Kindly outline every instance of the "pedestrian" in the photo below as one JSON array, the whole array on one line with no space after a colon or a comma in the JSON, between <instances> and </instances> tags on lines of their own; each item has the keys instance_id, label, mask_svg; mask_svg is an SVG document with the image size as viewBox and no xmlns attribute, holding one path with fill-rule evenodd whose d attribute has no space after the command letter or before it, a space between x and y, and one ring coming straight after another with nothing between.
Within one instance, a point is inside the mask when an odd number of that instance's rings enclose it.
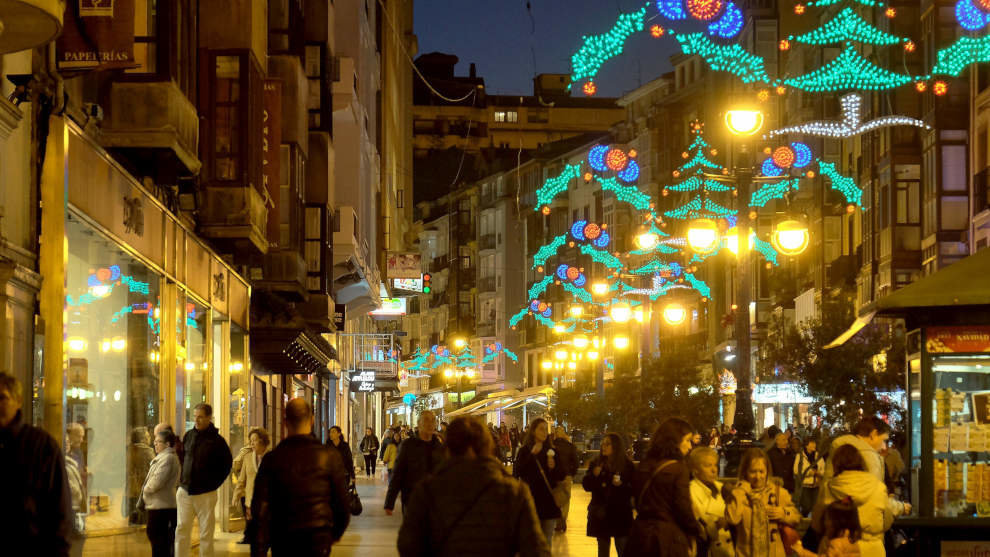
<instances>
[{"instance_id":1,"label":"pedestrian","mask_svg":"<svg viewBox=\"0 0 990 557\"><path fill-rule=\"evenodd\" d=\"M141 495L147 514L146 534L151 545L152 557L169 557L174 553L177 516L176 490L179 482L181 467L174 448L176 437L170 430L164 430L155 435L154 450L158 453L151 462L147 476L144 481Z\"/></svg>"},{"instance_id":2,"label":"pedestrian","mask_svg":"<svg viewBox=\"0 0 990 557\"><path fill-rule=\"evenodd\" d=\"M887 486L888 493L892 495L899 492L899 489L902 483L902 475L905 469L905 463L901 454L901 450L903 446L903 438L899 438L898 440L889 442L883 455L885 472L885 482Z\"/></svg>"},{"instance_id":3,"label":"pedestrian","mask_svg":"<svg viewBox=\"0 0 990 557\"><path fill-rule=\"evenodd\" d=\"M709 433L707 447L717 450L721 449L720 435L717 428L713 427Z\"/></svg>"},{"instance_id":4,"label":"pedestrian","mask_svg":"<svg viewBox=\"0 0 990 557\"><path fill-rule=\"evenodd\" d=\"M557 462L563 476L554 489L555 498L561 511L561 517L558 521L555 531L566 532L573 480L578 471L579 464L577 450L563 426L556 426L553 444ZM627 480L632 478L627 476Z\"/></svg>"},{"instance_id":5,"label":"pedestrian","mask_svg":"<svg viewBox=\"0 0 990 557\"><path fill-rule=\"evenodd\" d=\"M633 519L632 499L634 495L633 490L633 480L635 476L635 466L626 454L625 445L621 436L615 433L608 433L602 441L599 457L592 462L582 480L584 490L591 493L591 500L588 507L587 535L597 539L599 557L608 557L613 539L619 557L624 555L629 532Z\"/></svg>"},{"instance_id":6,"label":"pedestrian","mask_svg":"<svg viewBox=\"0 0 990 557\"><path fill-rule=\"evenodd\" d=\"M548 544L552 550L554 533L557 519L561 518L561 511L553 495L553 487L563 478L563 469L558 464L555 451L550 444L548 424L544 418L537 418L530 423L513 467L513 474L529 486L530 492L534 500L541 527Z\"/></svg>"},{"instance_id":7,"label":"pedestrian","mask_svg":"<svg viewBox=\"0 0 990 557\"><path fill-rule=\"evenodd\" d=\"M387 478L390 482L392 477L399 446L401 442L401 435L398 429L397 429L392 432L392 437L386 449L382 460L386 466L387 474Z\"/></svg>"},{"instance_id":8,"label":"pedestrian","mask_svg":"<svg viewBox=\"0 0 990 557\"><path fill-rule=\"evenodd\" d=\"M446 460L443 444L435 433L436 415L428 410L421 413L418 420L417 435L403 441L399 447L385 499L384 510L389 517L393 514L396 498L401 495L403 516L406 514L408 501L415 487L424 479L438 468Z\"/></svg>"},{"instance_id":9,"label":"pedestrian","mask_svg":"<svg viewBox=\"0 0 990 557\"><path fill-rule=\"evenodd\" d=\"M550 557L550 549L541 531L535 505L528 489L519 481L510 477L493 453L494 446L484 425L478 417L457 417L447 428L447 449L450 457L431 477L421 482L413 492L398 536L398 549L401 557L467 556L482 557Z\"/></svg>"},{"instance_id":10,"label":"pedestrian","mask_svg":"<svg viewBox=\"0 0 990 557\"><path fill-rule=\"evenodd\" d=\"M789 493L782 488L778 478L771 478L773 470L770 460L762 449L752 448L744 453L740 464L738 480L730 495L726 497L727 506L726 515L729 523L735 526L736 554L740 557L785 557L784 536L789 534L800 521L800 514L794 506Z\"/></svg>"},{"instance_id":11,"label":"pedestrian","mask_svg":"<svg viewBox=\"0 0 990 557\"><path fill-rule=\"evenodd\" d=\"M138 501L141 496L143 483L147 477L151 462L156 456L155 450L151 446L147 427L136 427L131 430L130 437L131 441L127 449L127 503L126 512L129 517L133 517L137 508Z\"/></svg>"},{"instance_id":12,"label":"pedestrian","mask_svg":"<svg viewBox=\"0 0 990 557\"><path fill-rule=\"evenodd\" d=\"M65 458L65 471L71 498L71 514L74 518L75 532L72 541L70 555L81 557L85 538L82 534L85 530L85 518L88 513L88 498L82 471L74 458Z\"/></svg>"},{"instance_id":13,"label":"pedestrian","mask_svg":"<svg viewBox=\"0 0 990 557\"><path fill-rule=\"evenodd\" d=\"M0 372L0 475L4 480L3 495L0 499L0 538L7 549L15 554L29 554L60 557L69 555L72 540L82 536L82 530L74 527L76 523L66 472L66 462L58 441L40 428L24 423L21 409L23 402L23 389L19 380L11 374Z\"/></svg>"},{"instance_id":14,"label":"pedestrian","mask_svg":"<svg viewBox=\"0 0 990 557\"><path fill-rule=\"evenodd\" d=\"M398 428L387 428L383 434L379 450L379 458L383 460L387 448L392 442L394 435Z\"/></svg>"},{"instance_id":15,"label":"pedestrian","mask_svg":"<svg viewBox=\"0 0 990 557\"><path fill-rule=\"evenodd\" d=\"M823 496L812 515L812 525L819 534L826 531L823 514L824 509L832 502L846 500L856 507L863 536L856 542L863 557L885 557L884 534L892 525L894 518L898 512L893 500L889 498L885 484L869 472L859 450L852 444L846 444L835 449L831 457L834 475L823 483ZM910 512L910 505L905 503L906 508Z\"/></svg>"},{"instance_id":16,"label":"pedestrian","mask_svg":"<svg viewBox=\"0 0 990 557\"><path fill-rule=\"evenodd\" d=\"M213 409L208 403L199 403L194 408L194 428L186 432L183 439L185 455L182 465L179 485L176 496L177 508L177 522L175 538L175 556L188 557L191 546L191 532L194 519L199 523L199 556L212 557L214 553L215 508L217 501L217 491L227 478L232 467L232 457L228 444L212 423Z\"/></svg>"},{"instance_id":17,"label":"pedestrian","mask_svg":"<svg viewBox=\"0 0 990 557\"><path fill-rule=\"evenodd\" d=\"M810 514L817 500L821 481L824 471L824 460L817 451L817 440L810 436L805 443L803 449L798 452L795 458L793 468L797 493L796 498L799 509L804 517Z\"/></svg>"},{"instance_id":18,"label":"pedestrian","mask_svg":"<svg viewBox=\"0 0 990 557\"><path fill-rule=\"evenodd\" d=\"M510 442L511 446L511 450L510 459L514 461L516 456L516 454L521 438L519 429L517 424L513 424L509 431Z\"/></svg>"},{"instance_id":19,"label":"pedestrian","mask_svg":"<svg viewBox=\"0 0 990 557\"><path fill-rule=\"evenodd\" d=\"M511 441L508 428L503 421L499 429L498 450L500 460L503 464L507 464L511 458Z\"/></svg>"},{"instance_id":20,"label":"pedestrian","mask_svg":"<svg viewBox=\"0 0 990 557\"><path fill-rule=\"evenodd\" d=\"M380 448L379 440L371 427L365 429L365 434L360 443L360 449L364 457L366 475L370 478L374 476L376 463L378 458L378 452Z\"/></svg>"},{"instance_id":21,"label":"pedestrian","mask_svg":"<svg viewBox=\"0 0 990 557\"><path fill-rule=\"evenodd\" d=\"M788 439L785 433L778 433L774 440L775 446L766 452L771 464L771 468L776 476L780 478L783 486L789 493L793 493L795 485L793 468L796 454L791 452Z\"/></svg>"},{"instance_id":22,"label":"pedestrian","mask_svg":"<svg viewBox=\"0 0 990 557\"><path fill-rule=\"evenodd\" d=\"M350 448L343 435L342 430L339 426L335 425L328 430L328 440L327 445L332 448L338 451L343 461L348 477L348 482L353 483L356 478L353 456Z\"/></svg>"},{"instance_id":23,"label":"pedestrian","mask_svg":"<svg viewBox=\"0 0 990 557\"><path fill-rule=\"evenodd\" d=\"M698 557L733 557L735 553L725 514L726 505L722 493L723 484L717 480L719 455L716 450L710 447L696 447L690 452L689 459L693 478L690 483L690 491L694 515L701 527L701 536L699 540L697 553Z\"/></svg>"},{"instance_id":24,"label":"pedestrian","mask_svg":"<svg viewBox=\"0 0 990 557\"><path fill-rule=\"evenodd\" d=\"M884 463L880 453L885 447L890 435L890 426L881 419L871 416L866 416L857 423L850 434L843 435L834 439L828 447L829 457L826 461L825 480L829 479L834 475L832 471L832 456L839 447L850 444L857 448L865 463L869 472L881 482L885 481Z\"/></svg>"},{"instance_id":25,"label":"pedestrian","mask_svg":"<svg viewBox=\"0 0 990 557\"><path fill-rule=\"evenodd\" d=\"M766 451L774 447L776 443L776 436L782 432L776 425L772 425L765 430L759 442Z\"/></svg>"},{"instance_id":26,"label":"pedestrian","mask_svg":"<svg viewBox=\"0 0 990 557\"><path fill-rule=\"evenodd\" d=\"M247 524L248 523L246 501L246 493L239 481L244 462L246 457L254 452L251 442L251 434L258 428L253 428L249 434L248 439L248 443L240 449L237 455L233 458L232 469L232 478L235 483L234 495L235 500L232 504L239 506ZM246 524L242 539L237 542L239 544L246 544L250 543L248 536L248 529Z\"/></svg>"},{"instance_id":27,"label":"pedestrian","mask_svg":"<svg viewBox=\"0 0 990 557\"><path fill-rule=\"evenodd\" d=\"M171 425L166 423L159 423L154 427L153 435L156 436L163 431L167 431L173 434L175 438L173 447L181 465L184 460L184 449L182 441L176 433Z\"/></svg>"},{"instance_id":28,"label":"pedestrian","mask_svg":"<svg viewBox=\"0 0 990 557\"><path fill-rule=\"evenodd\" d=\"M637 516L630 531L625 553L632 555L663 555L667 557L687 557L695 546L695 540L701 536L700 526L694 518L690 495L689 470L683 459L691 451L694 432L692 426L682 418L671 417L660 424L653 436L644 460L640 462L633 487L636 500Z\"/></svg>"},{"instance_id":29,"label":"pedestrian","mask_svg":"<svg viewBox=\"0 0 990 557\"><path fill-rule=\"evenodd\" d=\"M834 501L826 507L824 513L824 522L825 534L817 552L809 551L802 547L801 542L797 542L793 548L794 554L800 557L863 557L857 543L861 539L862 533L857 508L850 500Z\"/></svg>"},{"instance_id":30,"label":"pedestrian","mask_svg":"<svg viewBox=\"0 0 990 557\"><path fill-rule=\"evenodd\" d=\"M243 505L246 523L243 540L238 543L250 543L255 531L252 508L252 496L257 475L262 459L269 449L271 441L269 433L263 428L255 427L249 432L249 445L251 452L242 459L242 465L237 475L237 484L234 491L232 504L239 502Z\"/></svg>"},{"instance_id":31,"label":"pedestrian","mask_svg":"<svg viewBox=\"0 0 990 557\"><path fill-rule=\"evenodd\" d=\"M322 443L313 435L314 417L312 406L303 398L295 398L286 403L284 424L288 435L270 452L263 457L255 479L250 508L255 530L250 553L256 557L266 556L270 547L273 556L325 557L330 554L332 545L341 538L350 521L350 501L347 472L338 450Z\"/></svg>"}]
</instances>

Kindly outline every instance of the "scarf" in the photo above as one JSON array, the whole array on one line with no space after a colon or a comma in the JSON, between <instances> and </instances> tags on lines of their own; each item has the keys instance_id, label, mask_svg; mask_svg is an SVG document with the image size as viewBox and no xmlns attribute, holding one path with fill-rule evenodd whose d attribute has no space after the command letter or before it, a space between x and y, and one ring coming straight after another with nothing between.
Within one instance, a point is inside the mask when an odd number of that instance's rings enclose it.
<instances>
[{"instance_id":1,"label":"scarf","mask_svg":"<svg viewBox=\"0 0 990 557\"><path fill-rule=\"evenodd\" d=\"M769 494L769 484L758 490L754 488L749 499L752 508L750 534L751 556L757 556L770 555L770 550L772 542L771 528L771 524L768 518L766 501Z\"/></svg>"}]
</instances>

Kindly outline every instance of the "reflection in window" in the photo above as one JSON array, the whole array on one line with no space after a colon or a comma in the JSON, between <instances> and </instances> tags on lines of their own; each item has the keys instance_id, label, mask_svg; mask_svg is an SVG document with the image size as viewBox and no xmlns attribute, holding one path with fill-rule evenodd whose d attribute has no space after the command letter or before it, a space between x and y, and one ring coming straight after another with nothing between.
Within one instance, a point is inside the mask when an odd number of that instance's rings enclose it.
<instances>
[{"instance_id":1,"label":"reflection in window","mask_svg":"<svg viewBox=\"0 0 990 557\"><path fill-rule=\"evenodd\" d=\"M86 531L125 527L153 456L150 434L160 419L159 397L160 363L160 277L121 250L112 242L70 215L66 224L68 251L66 278L65 334L68 366L65 385L66 463L68 476L82 495L76 511L86 515Z\"/></svg>"},{"instance_id":2,"label":"reflection in window","mask_svg":"<svg viewBox=\"0 0 990 557\"><path fill-rule=\"evenodd\" d=\"M195 406L202 402L207 402L208 353L207 348L207 308L190 298L180 298L185 316L184 320L186 331L186 352L184 362L178 358L182 354L177 354L177 359L178 365L183 366L185 381L185 398L184 402L185 422L185 427L187 431L194 427L194 418L193 413Z\"/></svg>"}]
</instances>

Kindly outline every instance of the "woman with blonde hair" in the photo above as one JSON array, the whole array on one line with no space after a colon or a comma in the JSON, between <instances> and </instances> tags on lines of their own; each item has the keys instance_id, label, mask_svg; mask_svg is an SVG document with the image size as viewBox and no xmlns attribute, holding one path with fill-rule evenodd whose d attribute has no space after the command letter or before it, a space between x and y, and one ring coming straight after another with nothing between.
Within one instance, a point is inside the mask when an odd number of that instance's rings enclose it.
<instances>
[{"instance_id":1,"label":"woman with blonde hair","mask_svg":"<svg viewBox=\"0 0 990 557\"><path fill-rule=\"evenodd\" d=\"M799 523L801 516L779 478L770 478L773 472L769 458L763 450L754 447L744 452L739 470L739 478L727 501L726 516L729 523L736 526L736 555L740 557L786 557L784 537L794 533L794 527Z\"/></svg>"},{"instance_id":2,"label":"woman with blonde hair","mask_svg":"<svg viewBox=\"0 0 990 557\"><path fill-rule=\"evenodd\" d=\"M271 440L269 433L264 428L255 427L250 432L248 437L252 452L244 456L238 479L237 485L234 491L232 503L235 504L243 499L245 510L245 518L247 522L245 529L244 541L249 543L254 532L251 508L255 480L263 457L269 449Z\"/></svg>"},{"instance_id":3,"label":"woman with blonde hair","mask_svg":"<svg viewBox=\"0 0 990 557\"><path fill-rule=\"evenodd\" d=\"M726 505L722 493L723 484L717 481L719 455L715 449L708 447L696 447L688 454L693 478L690 483L690 491L694 515L700 524L702 533L697 553L698 557L731 557L735 555L730 533L727 529L727 522L725 516Z\"/></svg>"}]
</instances>

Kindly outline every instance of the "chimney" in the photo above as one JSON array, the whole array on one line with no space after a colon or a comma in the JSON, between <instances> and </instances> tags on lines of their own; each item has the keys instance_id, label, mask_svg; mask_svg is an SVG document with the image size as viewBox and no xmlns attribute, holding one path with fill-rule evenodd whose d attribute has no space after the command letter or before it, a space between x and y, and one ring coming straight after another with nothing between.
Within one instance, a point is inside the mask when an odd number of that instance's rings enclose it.
<instances>
[{"instance_id":1,"label":"chimney","mask_svg":"<svg viewBox=\"0 0 990 557\"><path fill-rule=\"evenodd\" d=\"M476 78L476 67L475 63L470 63L469 70L469 77L472 78Z\"/></svg>"}]
</instances>

